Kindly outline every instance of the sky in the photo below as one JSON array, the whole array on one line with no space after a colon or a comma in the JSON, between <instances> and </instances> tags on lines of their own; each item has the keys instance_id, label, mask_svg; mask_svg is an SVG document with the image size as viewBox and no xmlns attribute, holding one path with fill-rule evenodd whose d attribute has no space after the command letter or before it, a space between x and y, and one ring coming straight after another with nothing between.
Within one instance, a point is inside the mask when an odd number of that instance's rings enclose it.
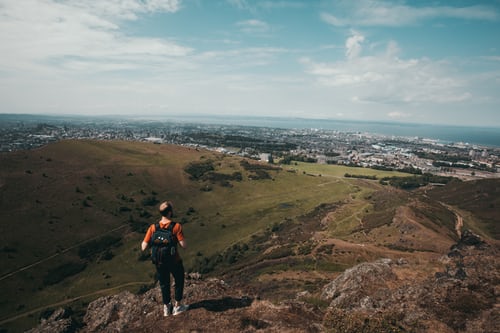
<instances>
[{"instance_id":1,"label":"sky","mask_svg":"<svg viewBox=\"0 0 500 333\"><path fill-rule=\"evenodd\" d=\"M0 113L167 116L172 115L232 115L378 121L500 127L500 0L477 1L399 0L129 0L0 0Z\"/></svg>"}]
</instances>

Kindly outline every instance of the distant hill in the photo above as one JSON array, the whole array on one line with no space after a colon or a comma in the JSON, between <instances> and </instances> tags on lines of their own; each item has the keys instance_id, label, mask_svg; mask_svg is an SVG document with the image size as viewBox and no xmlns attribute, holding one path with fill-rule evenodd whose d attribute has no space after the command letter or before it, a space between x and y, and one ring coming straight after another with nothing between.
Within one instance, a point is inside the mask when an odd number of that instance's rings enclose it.
<instances>
[{"instance_id":1,"label":"distant hill","mask_svg":"<svg viewBox=\"0 0 500 333\"><path fill-rule=\"evenodd\" d=\"M343 177L346 173L391 176L393 172L300 163L282 167L209 151L171 145L117 141L68 140L52 144L36 150L0 154L0 239L2 246L0 319L1 327L15 332L37 325L39 317L60 306L72 309L73 316L78 317L92 300L124 290L141 293L152 287L154 270L146 255L140 254L139 245L147 226L158 220L157 205L165 199L174 201L175 219L183 225L190 247L182 253L187 270L225 279L270 301L277 302L292 298L300 291L309 291L312 302L324 285L350 267L382 258L405 259L416 267L412 274L423 277L429 271L440 269L441 264L435 261L459 238L456 230L457 214L462 214L466 227L470 226L489 240L497 239L494 211L498 211L497 182L474 183L461 183L427 191L405 192L369 179ZM462 202L479 190L484 200L471 206ZM489 209L481 209L483 202Z\"/></svg>"}]
</instances>

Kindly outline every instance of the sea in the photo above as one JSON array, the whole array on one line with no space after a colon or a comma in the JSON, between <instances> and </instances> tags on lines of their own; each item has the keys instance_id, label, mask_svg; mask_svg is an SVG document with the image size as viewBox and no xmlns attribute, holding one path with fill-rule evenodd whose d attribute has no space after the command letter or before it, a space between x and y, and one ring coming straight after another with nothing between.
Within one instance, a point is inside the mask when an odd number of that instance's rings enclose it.
<instances>
[{"instance_id":1,"label":"sea","mask_svg":"<svg viewBox=\"0 0 500 333\"><path fill-rule=\"evenodd\" d=\"M266 127L292 129L314 129L333 130L341 132L351 132L368 133L391 137L400 137L428 139L441 143L447 144L456 143L485 146L490 147L500 147L500 128L496 127L482 127L460 126L407 123L387 122L361 121L352 121L325 119L292 118L284 117L261 117L257 116L253 117L243 116L208 116L204 115L196 116L184 116L179 116L167 117L173 121L210 124Z\"/></svg>"}]
</instances>

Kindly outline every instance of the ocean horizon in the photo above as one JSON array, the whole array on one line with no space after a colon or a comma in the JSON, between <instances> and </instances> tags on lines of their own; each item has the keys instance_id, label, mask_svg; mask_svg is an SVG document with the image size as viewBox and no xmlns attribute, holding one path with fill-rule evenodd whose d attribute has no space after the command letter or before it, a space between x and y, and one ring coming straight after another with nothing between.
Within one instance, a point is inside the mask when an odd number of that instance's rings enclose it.
<instances>
[{"instance_id":1,"label":"ocean horizon","mask_svg":"<svg viewBox=\"0 0 500 333\"><path fill-rule=\"evenodd\" d=\"M459 126L451 125L386 122L324 119L295 118L275 117L243 116L206 116L208 115L190 116L181 115L177 116L169 116L161 117L167 120L197 123L210 124L248 126L294 129L314 129L333 130L341 132L356 132L398 137L430 139L443 143L459 143L495 147L500 147L500 128L494 127Z\"/></svg>"}]
</instances>

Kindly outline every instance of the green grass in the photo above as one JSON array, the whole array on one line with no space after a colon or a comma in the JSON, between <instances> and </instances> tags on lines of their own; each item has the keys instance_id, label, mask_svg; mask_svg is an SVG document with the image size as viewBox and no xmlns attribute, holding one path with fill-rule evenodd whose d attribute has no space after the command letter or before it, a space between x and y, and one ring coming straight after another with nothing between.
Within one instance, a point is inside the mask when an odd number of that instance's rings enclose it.
<instances>
[{"instance_id":1,"label":"green grass","mask_svg":"<svg viewBox=\"0 0 500 333\"><path fill-rule=\"evenodd\" d=\"M412 175L405 173L398 172L392 171L385 171L372 169L368 168L354 167L343 166L339 165L317 164L301 162L297 162L289 166L285 166L285 168L290 169L296 169L299 173L304 172L309 174L333 177L341 177L343 178L346 173L353 175L375 176L379 179L386 177L396 176L401 177L411 177Z\"/></svg>"}]
</instances>

